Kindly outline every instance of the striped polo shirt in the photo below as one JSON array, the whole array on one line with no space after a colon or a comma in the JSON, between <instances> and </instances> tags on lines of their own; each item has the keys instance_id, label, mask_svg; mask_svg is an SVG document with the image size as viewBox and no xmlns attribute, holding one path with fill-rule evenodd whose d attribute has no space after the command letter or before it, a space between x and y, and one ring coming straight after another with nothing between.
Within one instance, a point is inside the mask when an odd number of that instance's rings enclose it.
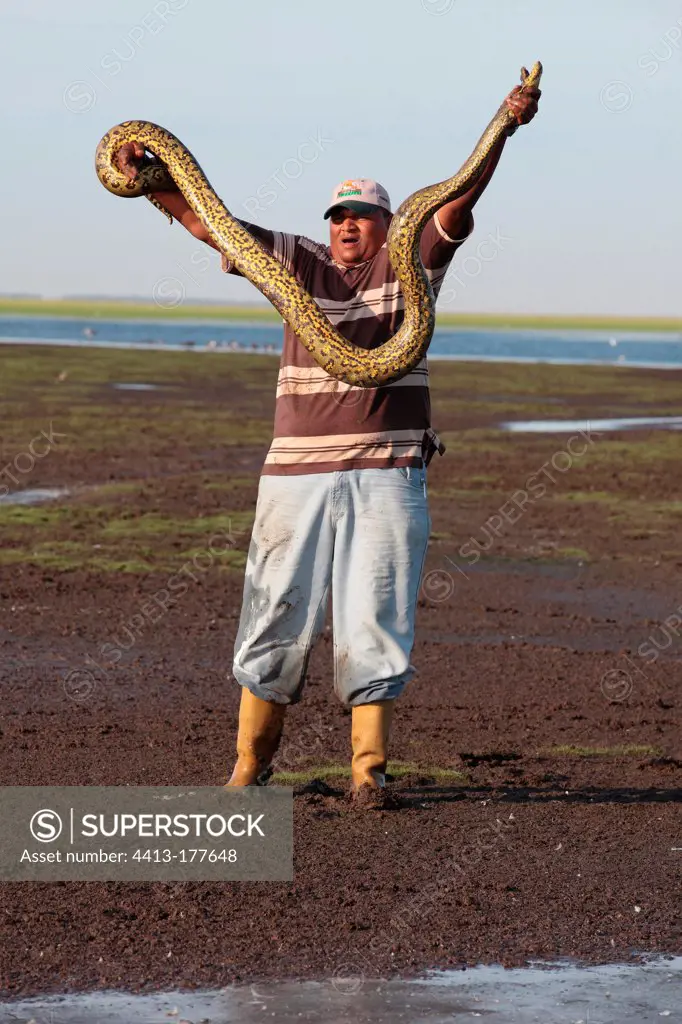
<instances>
[{"instance_id":1,"label":"striped polo shirt","mask_svg":"<svg viewBox=\"0 0 682 1024\"><path fill-rule=\"evenodd\" d=\"M432 428L426 356L408 375L391 384L376 388L353 387L330 376L318 365L290 327L286 324L278 379L273 439L261 472L267 475L309 474L354 469L427 465L436 450L442 455L444 447ZM351 343L370 350L384 343L400 328L404 315L403 297L390 263L385 243L375 256L349 269L333 261L329 247L303 236L270 231L248 222L239 222L294 274L339 332ZM463 239L453 240L444 232L436 216L425 226L421 240L421 256L436 297L455 252L473 229L473 218ZM230 262L223 258L223 269L229 273L238 273Z\"/></svg>"}]
</instances>

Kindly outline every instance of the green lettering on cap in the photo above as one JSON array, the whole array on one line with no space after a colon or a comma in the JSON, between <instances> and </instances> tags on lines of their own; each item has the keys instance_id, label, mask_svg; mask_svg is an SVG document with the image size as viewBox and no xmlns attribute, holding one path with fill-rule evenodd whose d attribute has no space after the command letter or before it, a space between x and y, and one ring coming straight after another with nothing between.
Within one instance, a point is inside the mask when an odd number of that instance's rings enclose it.
<instances>
[{"instance_id":1,"label":"green lettering on cap","mask_svg":"<svg viewBox=\"0 0 682 1024\"><path fill-rule=\"evenodd\" d=\"M361 190L357 189L358 190L345 191L338 194L337 198L341 198L353 195L362 195Z\"/></svg>"}]
</instances>

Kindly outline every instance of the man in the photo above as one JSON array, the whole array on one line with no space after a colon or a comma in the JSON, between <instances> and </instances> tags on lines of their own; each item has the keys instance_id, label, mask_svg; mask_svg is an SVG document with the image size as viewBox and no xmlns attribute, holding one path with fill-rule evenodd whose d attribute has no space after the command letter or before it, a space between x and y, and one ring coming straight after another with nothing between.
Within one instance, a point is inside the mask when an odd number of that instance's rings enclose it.
<instances>
[{"instance_id":1,"label":"man","mask_svg":"<svg viewBox=\"0 0 682 1024\"><path fill-rule=\"evenodd\" d=\"M266 781L281 737L286 706L300 700L310 651L322 628L330 590L333 594L334 688L338 697L352 708L352 795L359 805L383 806L389 730L395 701L415 671L410 663L417 597L430 529L425 470L435 452L445 450L431 427L427 368L425 358L409 375L386 387L363 389L342 384L320 368L287 325L278 380L274 435L261 475L233 667L233 674L242 687L236 765L227 786L255 785ZM351 179L337 186L324 216L330 220L330 243L327 247L300 236L270 231L242 222L295 275L346 339L369 350L383 343L398 329L403 317L403 300L388 259L385 243L392 215L387 190L371 179ZM423 230L420 254L437 296L453 254L473 229L472 209L495 172L505 141L491 154L482 180L464 196L442 207ZM159 192L155 198L196 237L213 245L206 230L179 192ZM536 116L540 91L517 86L505 100L520 125ZM118 153L119 166L132 180L145 156L140 144L127 144ZM223 270L239 273L224 258Z\"/></svg>"}]
</instances>

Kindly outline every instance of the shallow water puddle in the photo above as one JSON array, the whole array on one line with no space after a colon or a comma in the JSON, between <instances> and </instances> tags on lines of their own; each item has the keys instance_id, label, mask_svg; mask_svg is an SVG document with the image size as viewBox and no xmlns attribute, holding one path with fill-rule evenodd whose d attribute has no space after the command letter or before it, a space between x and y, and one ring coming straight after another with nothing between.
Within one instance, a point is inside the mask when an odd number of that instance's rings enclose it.
<instances>
[{"instance_id":1,"label":"shallow water puddle","mask_svg":"<svg viewBox=\"0 0 682 1024\"><path fill-rule=\"evenodd\" d=\"M582 421L546 420L540 420L505 422L499 424L500 429L516 433L569 433L584 431L591 433L597 433L601 431L616 431L638 429L653 428L682 430L682 416L639 417Z\"/></svg>"},{"instance_id":2,"label":"shallow water puddle","mask_svg":"<svg viewBox=\"0 0 682 1024\"><path fill-rule=\"evenodd\" d=\"M140 383L132 382L118 382L111 385L114 389L130 391L147 391L160 390L159 385L141 382Z\"/></svg>"},{"instance_id":3,"label":"shallow water puddle","mask_svg":"<svg viewBox=\"0 0 682 1024\"><path fill-rule=\"evenodd\" d=\"M411 1024L417 1022L436 1024L479 1017L497 1024L637 1024L649 1021L682 1021L682 956L639 964L584 967L573 964L551 964L511 970L496 966L433 974L422 980L373 981L362 978L362 962L344 964L330 982L285 982L232 987L214 992L174 992L143 996L108 992L0 1004L0 1024L128 1024L133 1021L149 1024L249 1024L275 1018L281 1024L312 1022L366 1024Z\"/></svg>"},{"instance_id":4,"label":"shallow water puddle","mask_svg":"<svg viewBox=\"0 0 682 1024\"><path fill-rule=\"evenodd\" d=\"M13 492L0 496L0 505L32 505L57 499L68 494L68 490L64 488L36 488Z\"/></svg>"}]
</instances>

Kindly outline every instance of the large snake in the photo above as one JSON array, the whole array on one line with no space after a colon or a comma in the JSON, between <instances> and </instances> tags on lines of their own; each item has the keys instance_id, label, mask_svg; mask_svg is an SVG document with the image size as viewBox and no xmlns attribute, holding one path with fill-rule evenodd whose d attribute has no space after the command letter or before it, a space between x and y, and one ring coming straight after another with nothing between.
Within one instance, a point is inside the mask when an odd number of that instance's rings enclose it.
<instances>
[{"instance_id":1,"label":"large snake","mask_svg":"<svg viewBox=\"0 0 682 1024\"><path fill-rule=\"evenodd\" d=\"M471 156L453 177L415 192L402 202L392 219L386 240L389 258L404 296L404 320L397 332L382 345L368 351L349 342L337 330L293 275L260 244L226 209L191 153L173 134L158 125L141 120L127 121L112 128L101 140L96 151L96 172L104 188L116 195L126 197L145 195L172 220L171 216L149 193L179 189L222 253L273 304L317 362L330 375L353 386L376 387L396 381L415 368L428 350L435 324L435 295L420 258L419 238L427 222L440 207L466 193L480 180L490 154L500 139L517 128L517 120L504 102L482 135ZM116 155L123 144L138 140L153 157L146 158L135 180L130 182L117 166ZM538 61L529 73L522 68L522 88L537 87L543 68Z\"/></svg>"}]
</instances>

